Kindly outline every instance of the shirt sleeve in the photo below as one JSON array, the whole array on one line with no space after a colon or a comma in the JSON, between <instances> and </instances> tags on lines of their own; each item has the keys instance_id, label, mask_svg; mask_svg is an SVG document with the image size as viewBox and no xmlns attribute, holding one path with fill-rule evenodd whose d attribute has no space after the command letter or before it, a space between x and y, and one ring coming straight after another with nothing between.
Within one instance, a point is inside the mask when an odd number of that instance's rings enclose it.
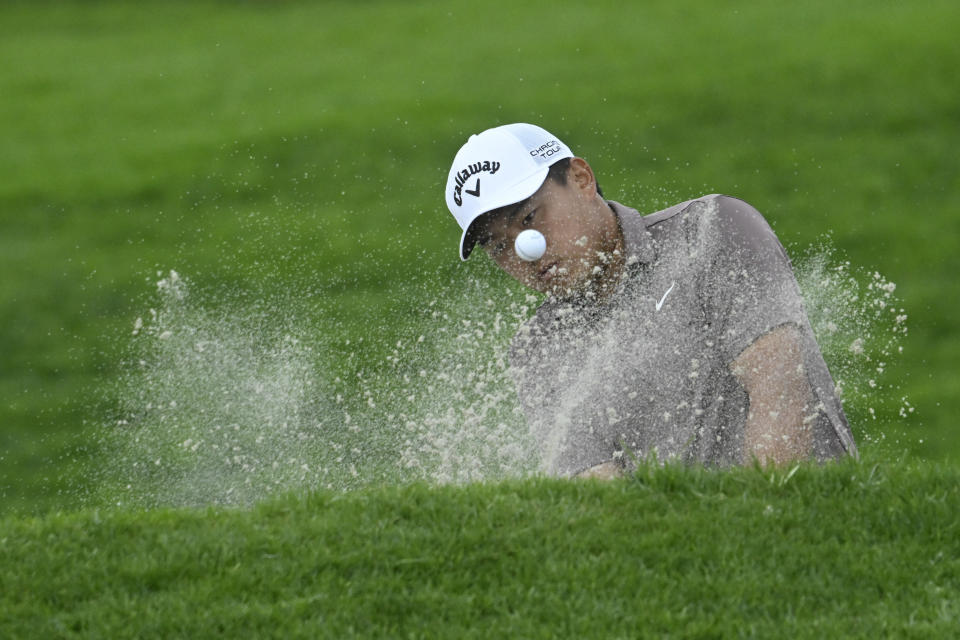
<instances>
[{"instance_id":1,"label":"shirt sleeve","mask_svg":"<svg viewBox=\"0 0 960 640\"><path fill-rule=\"evenodd\" d=\"M726 196L717 196L706 203L696 203L706 207L700 224L709 226L709 235L715 238L701 288L704 312L716 338L721 356L729 364L758 339L779 326L791 323L801 328L806 322L801 293L793 272L790 260L770 226L759 212L746 202Z\"/></svg>"}]
</instances>

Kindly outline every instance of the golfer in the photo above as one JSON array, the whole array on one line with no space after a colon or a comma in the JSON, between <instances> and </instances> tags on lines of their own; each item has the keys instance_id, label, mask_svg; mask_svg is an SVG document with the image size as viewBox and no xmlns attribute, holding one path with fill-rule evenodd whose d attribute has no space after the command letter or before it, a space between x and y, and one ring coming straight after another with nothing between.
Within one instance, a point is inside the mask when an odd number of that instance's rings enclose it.
<instances>
[{"instance_id":1,"label":"golfer","mask_svg":"<svg viewBox=\"0 0 960 640\"><path fill-rule=\"evenodd\" d=\"M446 203L462 229L459 254L464 261L479 244L502 270L524 285L547 295L543 303L512 339L510 364L526 419L539 446L545 472L566 476L611 477L631 468L634 461L652 456L714 466L833 459L856 454L856 447L830 375L811 330L788 256L762 215L745 201L722 195L703 196L646 216L603 196L590 165L549 132L531 124L517 123L494 128L470 137L455 156L446 185Z\"/></svg>"}]
</instances>

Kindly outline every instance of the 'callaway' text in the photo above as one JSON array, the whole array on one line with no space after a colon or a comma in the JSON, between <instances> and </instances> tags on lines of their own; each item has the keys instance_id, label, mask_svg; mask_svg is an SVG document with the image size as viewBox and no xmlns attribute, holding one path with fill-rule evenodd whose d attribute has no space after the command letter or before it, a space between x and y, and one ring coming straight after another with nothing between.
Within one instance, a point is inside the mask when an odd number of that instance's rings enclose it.
<instances>
[{"instance_id":1,"label":"'callaway' text","mask_svg":"<svg viewBox=\"0 0 960 640\"><path fill-rule=\"evenodd\" d=\"M492 175L496 173L501 166L499 162L493 161L484 161L482 162L472 163L465 168L459 171L456 175L453 199L458 206L462 206L462 196L463 186L468 179L472 176L482 172L488 172Z\"/></svg>"}]
</instances>

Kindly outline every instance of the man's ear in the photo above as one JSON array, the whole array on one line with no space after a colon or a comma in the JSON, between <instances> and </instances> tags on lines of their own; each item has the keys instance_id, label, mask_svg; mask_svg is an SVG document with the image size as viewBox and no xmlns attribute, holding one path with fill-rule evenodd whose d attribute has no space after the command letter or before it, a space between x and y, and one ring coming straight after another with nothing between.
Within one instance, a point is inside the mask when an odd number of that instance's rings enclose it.
<instances>
[{"instance_id":1,"label":"man's ear","mask_svg":"<svg viewBox=\"0 0 960 640\"><path fill-rule=\"evenodd\" d=\"M591 197L595 196L597 192L596 180L592 169L587 161L578 157L572 157L568 171L568 180L580 191L586 196Z\"/></svg>"}]
</instances>

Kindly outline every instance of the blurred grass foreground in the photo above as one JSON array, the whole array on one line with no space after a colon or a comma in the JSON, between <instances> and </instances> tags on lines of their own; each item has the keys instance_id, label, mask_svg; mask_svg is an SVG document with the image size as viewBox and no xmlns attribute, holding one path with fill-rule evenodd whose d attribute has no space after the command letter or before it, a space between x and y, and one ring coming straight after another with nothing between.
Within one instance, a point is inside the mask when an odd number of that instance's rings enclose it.
<instances>
[{"instance_id":1,"label":"blurred grass foreground","mask_svg":"<svg viewBox=\"0 0 960 640\"><path fill-rule=\"evenodd\" d=\"M928 463L862 463L850 461L824 467L809 465L774 471L735 469L725 473L673 466L642 468L635 477L607 483L545 479L439 487L422 485L390 486L344 494L321 491L275 498L248 509L162 510L98 509L0 521L0 635L11 638L46 637L394 637L442 638L517 637L785 637L798 638L953 637L960 614L960 485L957 468Z\"/></svg>"},{"instance_id":2,"label":"blurred grass foreground","mask_svg":"<svg viewBox=\"0 0 960 640\"><path fill-rule=\"evenodd\" d=\"M0 9L0 394L0 508L39 512L122 498L127 478L172 487L163 463L142 471L159 447L185 456L196 443L186 428L199 424L227 429L239 412L264 430L243 437L276 439L268 457L232 451L233 466L254 465L262 481L281 490L333 482L317 467L380 484L396 479L395 470L364 476L364 460L394 451L391 433L356 435L341 416L363 414L383 428L412 421L487 427L470 451L485 451L477 468L454 480L508 476L531 466L507 388L489 367L513 327L534 304L480 257L461 266L455 252L458 230L442 204L441 190L451 156L470 133L513 120L542 123L592 162L607 196L648 212L703 193L722 192L744 198L764 212L796 260L811 246L826 242L831 263L805 271L853 285L830 288L811 278L809 290L846 293L876 282L897 287L894 316L909 315L909 332L854 368L847 409L868 454L956 464L960 341L956 321L960 245L958 176L960 16L952 2L808 2L792 5L687 2L561 3L375 2L74 2L4 3ZM174 319L158 286L174 270L190 285L188 313L175 328L191 334L172 369L156 328ZM424 405L424 398L450 397L452 377L473 370L478 392L494 400L478 415L448 415L446 404ZM891 328L886 316L842 325L864 303L821 296L819 310L832 310L844 338ZM133 418L187 430L161 443L116 442L104 433ZM335 411L341 436L327 441L309 432ZM843 368L852 341L837 341L831 366ZM439 449L424 462L435 471L446 464ZM199 473L214 464L205 460L188 480L202 489ZM406 439L406 447L423 447L421 432ZM200 489L186 503L210 502ZM169 503L161 492L142 501Z\"/></svg>"}]
</instances>

